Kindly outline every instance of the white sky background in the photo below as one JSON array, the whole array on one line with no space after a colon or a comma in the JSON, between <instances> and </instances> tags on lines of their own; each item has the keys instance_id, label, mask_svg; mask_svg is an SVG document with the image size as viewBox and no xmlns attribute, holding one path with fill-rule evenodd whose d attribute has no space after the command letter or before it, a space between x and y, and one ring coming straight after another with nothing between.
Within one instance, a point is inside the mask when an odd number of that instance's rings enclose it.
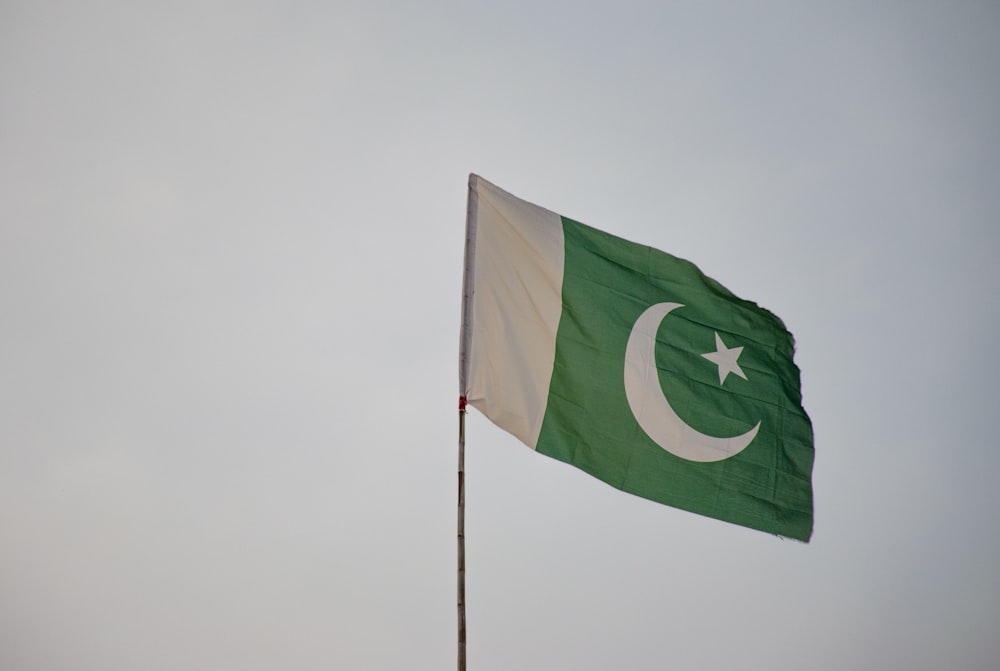
<instances>
[{"instance_id":1,"label":"white sky background","mask_svg":"<svg viewBox=\"0 0 1000 671\"><path fill-rule=\"evenodd\" d=\"M816 532L808 546L676 510L621 493L571 467L534 454L473 411L467 424L469 669L820 669L996 669L1000 661L1000 441L997 437L1000 305L1000 8L994 3L633 3L171 2L5 2L0 8L0 668L11 671L437 669L454 667L457 342L467 173L473 171L526 199L610 232L686 257L734 291L777 312L796 336L805 403L816 432Z\"/></svg>"}]
</instances>

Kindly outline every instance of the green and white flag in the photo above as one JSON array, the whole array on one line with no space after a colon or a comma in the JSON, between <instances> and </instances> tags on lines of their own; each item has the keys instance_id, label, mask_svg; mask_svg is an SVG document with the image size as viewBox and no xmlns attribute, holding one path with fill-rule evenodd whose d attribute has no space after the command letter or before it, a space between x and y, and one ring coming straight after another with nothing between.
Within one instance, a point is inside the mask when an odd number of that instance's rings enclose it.
<instances>
[{"instance_id":1,"label":"green and white flag","mask_svg":"<svg viewBox=\"0 0 1000 671\"><path fill-rule=\"evenodd\" d=\"M736 297L689 262L597 230L517 198L477 176L470 175L460 355L460 396L496 424L535 450L575 466L623 491L685 510L806 542L813 528L811 476L814 454L811 423L801 404L800 373L793 361L794 341L779 318L754 303Z\"/></svg>"}]
</instances>

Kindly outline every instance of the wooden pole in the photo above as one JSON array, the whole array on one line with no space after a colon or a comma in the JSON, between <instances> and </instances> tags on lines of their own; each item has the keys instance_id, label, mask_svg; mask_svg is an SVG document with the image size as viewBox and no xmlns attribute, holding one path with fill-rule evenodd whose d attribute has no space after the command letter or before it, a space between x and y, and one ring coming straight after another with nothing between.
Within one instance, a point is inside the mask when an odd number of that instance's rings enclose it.
<instances>
[{"instance_id":1,"label":"wooden pole","mask_svg":"<svg viewBox=\"0 0 1000 671\"><path fill-rule=\"evenodd\" d=\"M464 533L465 501L464 478L464 464L466 399L462 397L459 402L459 433L458 456L458 505L457 528L457 598L458 620L458 656L457 665L458 671L466 671L466 622L465 599L465 542Z\"/></svg>"}]
</instances>

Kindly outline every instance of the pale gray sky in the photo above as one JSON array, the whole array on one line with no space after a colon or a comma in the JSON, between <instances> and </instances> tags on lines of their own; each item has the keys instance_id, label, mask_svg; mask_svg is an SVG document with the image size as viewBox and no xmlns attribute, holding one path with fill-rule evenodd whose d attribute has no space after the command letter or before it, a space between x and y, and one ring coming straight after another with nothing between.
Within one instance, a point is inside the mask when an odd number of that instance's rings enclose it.
<instances>
[{"instance_id":1,"label":"pale gray sky","mask_svg":"<svg viewBox=\"0 0 1000 671\"><path fill-rule=\"evenodd\" d=\"M455 652L455 493L457 358L466 179L471 170L525 199L610 232L686 257L734 291L780 314L797 339L804 398L816 432L816 530L810 545L791 542L637 499L526 448L473 411L467 424L469 669L991 670L1000 665L1000 441L989 428L998 407L1000 300L1000 8L995 3L397 2L6 2L0 3L0 666L11 671L452 669Z\"/></svg>"}]
</instances>

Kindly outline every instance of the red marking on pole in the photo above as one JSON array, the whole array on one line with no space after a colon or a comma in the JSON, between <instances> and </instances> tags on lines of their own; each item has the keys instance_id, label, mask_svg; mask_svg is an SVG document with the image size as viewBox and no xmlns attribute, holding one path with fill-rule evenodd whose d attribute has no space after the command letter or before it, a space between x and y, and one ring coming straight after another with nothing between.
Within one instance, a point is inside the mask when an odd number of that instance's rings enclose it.
<instances>
[{"instance_id":1,"label":"red marking on pole","mask_svg":"<svg viewBox=\"0 0 1000 671\"><path fill-rule=\"evenodd\" d=\"M459 401L459 405L458 407L459 411L465 411L466 409L467 400L465 396L460 396Z\"/></svg>"}]
</instances>

